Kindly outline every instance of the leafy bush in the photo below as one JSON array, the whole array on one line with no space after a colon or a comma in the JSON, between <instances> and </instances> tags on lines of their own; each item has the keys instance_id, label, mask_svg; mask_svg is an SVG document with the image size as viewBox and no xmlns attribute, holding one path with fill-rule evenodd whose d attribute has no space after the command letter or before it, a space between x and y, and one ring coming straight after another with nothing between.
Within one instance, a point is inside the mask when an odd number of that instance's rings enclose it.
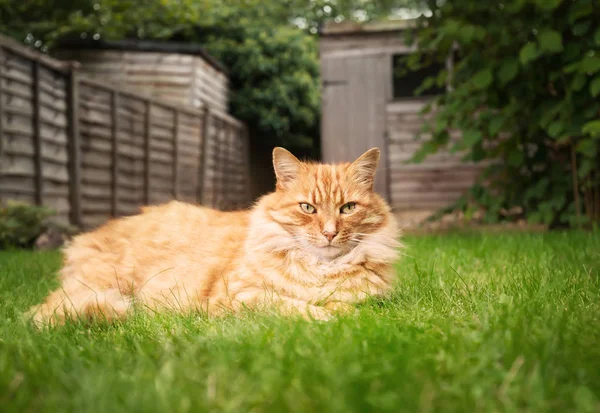
<instances>
[{"instance_id":1,"label":"leafy bush","mask_svg":"<svg viewBox=\"0 0 600 413\"><path fill-rule=\"evenodd\" d=\"M465 160L491 162L481 180L487 184L471 192L470 200L487 208L489 221L501 219L499 211L521 206L529 221L557 225L572 225L584 222L584 211L588 220L600 220L600 175L598 171L600 156L600 7L597 0L512 0L500 2L461 0L442 1L426 0L432 17L419 19L418 28L408 40L418 43L419 51L409 58L412 68L421 68L434 61L442 62L456 49L457 59L451 74L446 69L436 78L425 79L422 88L449 83L452 87L448 93L439 97L426 110L436 107L435 120L427 125L425 131L433 139L423 145L419 156L432 153L441 148L466 151ZM463 134L459 141L449 140L450 130L460 130Z\"/></svg>"},{"instance_id":2,"label":"leafy bush","mask_svg":"<svg viewBox=\"0 0 600 413\"><path fill-rule=\"evenodd\" d=\"M51 51L63 38L71 36L104 40L139 39L168 40L200 44L231 70L232 89L231 112L250 126L250 136L266 146L281 145L298 148L312 148L318 133L318 118L320 113L318 52L315 38L305 31L292 27L288 20L293 13L291 9L299 2L295 0L275 1L249 0L242 2L236 0L174 1L151 0L144 2L125 0L104 0L98 1L74 0L64 3L53 0L47 3L38 0L23 2L11 0L0 6L0 16L3 11L7 18L0 18L0 28L33 45ZM50 19L44 19L44 9Z\"/></svg>"},{"instance_id":3,"label":"leafy bush","mask_svg":"<svg viewBox=\"0 0 600 413\"><path fill-rule=\"evenodd\" d=\"M51 51L61 40L71 36L104 40L138 39L165 40L199 44L230 69L231 89L230 110L233 115L248 125L252 148L253 180L253 192L258 195L273 188L270 155L271 146L285 146L304 156L318 157L320 101L319 60L315 38L308 31L293 27L291 20L298 11L314 7L313 2L306 0L201 0L183 0L175 1L153 0L142 2L130 0L106 0L30 1L8 0L0 5L0 30L43 50ZM306 29L314 31L314 24L309 24Z\"/></svg>"},{"instance_id":4,"label":"leafy bush","mask_svg":"<svg viewBox=\"0 0 600 413\"><path fill-rule=\"evenodd\" d=\"M44 221L55 213L52 210L45 207L35 206L23 203L13 202L8 201L5 205L0 205L0 249L17 248L28 248L32 247L37 237L43 233L48 227Z\"/></svg>"}]
</instances>

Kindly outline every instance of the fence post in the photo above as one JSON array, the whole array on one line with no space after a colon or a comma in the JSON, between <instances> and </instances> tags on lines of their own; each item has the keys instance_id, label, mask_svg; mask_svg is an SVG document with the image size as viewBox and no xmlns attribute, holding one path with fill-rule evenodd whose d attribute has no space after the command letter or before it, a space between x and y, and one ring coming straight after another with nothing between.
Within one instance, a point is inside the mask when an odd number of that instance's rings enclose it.
<instances>
[{"instance_id":1,"label":"fence post","mask_svg":"<svg viewBox=\"0 0 600 413\"><path fill-rule=\"evenodd\" d=\"M220 181L219 187L221 196L219 200L219 209L223 210L227 210L227 186L225 181L225 177L227 173L227 122L222 116L221 121L221 131L219 134L219 145L221 148L219 151L219 170L221 171L221 175L219 175Z\"/></svg>"},{"instance_id":2,"label":"fence post","mask_svg":"<svg viewBox=\"0 0 600 413\"><path fill-rule=\"evenodd\" d=\"M76 68L72 66L69 71L68 79L67 102L68 135L69 171L69 190L70 212L70 220L72 224L78 227L82 227L81 198L81 169L79 121L79 102L78 79Z\"/></svg>"},{"instance_id":3,"label":"fence post","mask_svg":"<svg viewBox=\"0 0 600 413\"><path fill-rule=\"evenodd\" d=\"M35 180L35 201L36 205L42 205L43 201L43 181L42 160L41 129L40 87L40 65L38 60L33 60L33 67L32 77L33 110L32 116L33 126L34 152Z\"/></svg>"},{"instance_id":4,"label":"fence post","mask_svg":"<svg viewBox=\"0 0 600 413\"><path fill-rule=\"evenodd\" d=\"M227 130L227 160L228 158L227 167L228 168L227 175L226 192L227 198L227 209L232 210L236 208L236 203L235 198L237 195L233 189L233 181L235 178L235 159L236 155L235 144L235 129L236 125L228 121Z\"/></svg>"},{"instance_id":5,"label":"fence post","mask_svg":"<svg viewBox=\"0 0 600 413\"><path fill-rule=\"evenodd\" d=\"M221 198L222 198L218 192L219 190L219 179L222 172L221 165L221 159L222 157L221 152L222 148L221 143L222 119L219 117L214 117L215 131L215 143L214 166L212 185L212 198L211 200L213 204L212 206L218 209L221 209Z\"/></svg>"},{"instance_id":6,"label":"fence post","mask_svg":"<svg viewBox=\"0 0 600 413\"><path fill-rule=\"evenodd\" d=\"M179 112L177 109L173 110L174 114L173 137L173 163L172 167L173 189L173 195L175 199L179 198L178 166L179 150L178 146Z\"/></svg>"},{"instance_id":7,"label":"fence post","mask_svg":"<svg viewBox=\"0 0 600 413\"><path fill-rule=\"evenodd\" d=\"M222 125L222 135L223 155L221 165L221 172L222 172L220 185L222 193L222 198L221 209L229 210L230 206L230 196L229 179L231 162L230 155L229 138L230 140L230 126L229 121L224 118Z\"/></svg>"},{"instance_id":8,"label":"fence post","mask_svg":"<svg viewBox=\"0 0 600 413\"><path fill-rule=\"evenodd\" d=\"M112 145L111 156L112 160L111 165L111 214L113 217L117 217L118 207L118 198L117 194L118 184L117 179L118 181L118 129L117 118L118 92L115 90L111 90L111 135Z\"/></svg>"},{"instance_id":9,"label":"fence post","mask_svg":"<svg viewBox=\"0 0 600 413\"><path fill-rule=\"evenodd\" d=\"M240 135L243 143L243 147L245 151L245 166L246 178L244 182L246 189L245 195L246 199L244 203L248 203L252 200L251 175L251 167L250 140L249 131L247 125L243 124L241 128Z\"/></svg>"},{"instance_id":10,"label":"fence post","mask_svg":"<svg viewBox=\"0 0 600 413\"><path fill-rule=\"evenodd\" d=\"M386 126L386 130L384 132L384 153L383 162L386 184L386 191L385 198L388 203L392 206L392 195L391 182L392 184L391 175L391 167L390 154L389 154L391 143L389 134Z\"/></svg>"},{"instance_id":11,"label":"fence post","mask_svg":"<svg viewBox=\"0 0 600 413\"><path fill-rule=\"evenodd\" d=\"M209 133L210 121L210 107L204 101L203 106L203 121L201 131L200 153L198 173L197 200L197 203L204 204L204 189L205 169L207 162L207 158L206 154L207 150L207 142Z\"/></svg>"},{"instance_id":12,"label":"fence post","mask_svg":"<svg viewBox=\"0 0 600 413\"><path fill-rule=\"evenodd\" d=\"M151 151L150 142L151 137L150 130L150 118L151 104L150 100L146 100L145 105L144 130L144 175L143 190L144 204L150 204L150 149Z\"/></svg>"},{"instance_id":13,"label":"fence post","mask_svg":"<svg viewBox=\"0 0 600 413\"><path fill-rule=\"evenodd\" d=\"M4 50L0 44L0 161L1 163L4 153L4 147L3 124L3 92L1 87L2 83L3 76L4 58ZM2 178L2 168L0 168L0 181ZM1 197L0 200L1 202Z\"/></svg>"}]
</instances>

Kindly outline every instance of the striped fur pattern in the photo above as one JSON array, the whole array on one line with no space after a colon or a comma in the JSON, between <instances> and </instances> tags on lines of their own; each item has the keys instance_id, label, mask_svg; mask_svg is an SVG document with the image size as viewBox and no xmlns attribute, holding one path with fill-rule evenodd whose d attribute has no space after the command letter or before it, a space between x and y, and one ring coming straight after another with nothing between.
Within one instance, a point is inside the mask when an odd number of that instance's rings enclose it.
<instances>
[{"instance_id":1,"label":"striped fur pattern","mask_svg":"<svg viewBox=\"0 0 600 413\"><path fill-rule=\"evenodd\" d=\"M248 307L273 307L285 314L300 314L308 318L327 319L335 312L352 309L352 305L374 295L383 295L389 292L399 249L397 224L386 202L373 191L373 180L379 157L378 149L371 149L353 163L332 165L304 163L282 148L275 148L273 158L277 181L276 190L260 199L251 210L236 212L224 212L174 201L164 205L145 207L139 215L112 220L94 231L78 236L65 251L65 263L60 275L61 287L49 295L44 303L31 309L29 313L37 324L60 323L72 318L123 318L134 309L189 311L199 309L215 315Z\"/></svg>"}]
</instances>

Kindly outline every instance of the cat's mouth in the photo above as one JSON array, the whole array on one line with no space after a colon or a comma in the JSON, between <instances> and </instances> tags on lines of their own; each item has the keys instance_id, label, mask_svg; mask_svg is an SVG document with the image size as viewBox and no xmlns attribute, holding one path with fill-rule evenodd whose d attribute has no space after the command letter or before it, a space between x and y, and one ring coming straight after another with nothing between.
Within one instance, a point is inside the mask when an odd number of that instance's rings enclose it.
<instances>
[{"instance_id":1,"label":"cat's mouth","mask_svg":"<svg viewBox=\"0 0 600 413\"><path fill-rule=\"evenodd\" d=\"M344 254L345 252L346 251L338 246L330 245L326 245L328 246L321 246L316 248L317 255L327 259L333 259L338 257Z\"/></svg>"},{"instance_id":2,"label":"cat's mouth","mask_svg":"<svg viewBox=\"0 0 600 413\"><path fill-rule=\"evenodd\" d=\"M336 258L345 254L349 252L353 248L349 244L345 243L341 244L330 244L325 245L321 244L322 245L317 245L313 244L315 252L319 255L323 257L331 259Z\"/></svg>"},{"instance_id":3,"label":"cat's mouth","mask_svg":"<svg viewBox=\"0 0 600 413\"><path fill-rule=\"evenodd\" d=\"M302 243L305 250L310 252L315 255L329 260L334 259L348 253L353 247L352 243L344 242L340 242L339 240L335 240L332 242L327 242L323 240L305 239Z\"/></svg>"}]
</instances>

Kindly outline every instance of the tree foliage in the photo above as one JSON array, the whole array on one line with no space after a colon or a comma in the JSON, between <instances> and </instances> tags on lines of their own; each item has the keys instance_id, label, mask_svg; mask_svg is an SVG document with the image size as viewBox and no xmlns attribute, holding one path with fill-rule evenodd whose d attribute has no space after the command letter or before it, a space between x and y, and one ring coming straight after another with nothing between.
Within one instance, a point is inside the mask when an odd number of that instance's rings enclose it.
<instances>
[{"instance_id":1,"label":"tree foliage","mask_svg":"<svg viewBox=\"0 0 600 413\"><path fill-rule=\"evenodd\" d=\"M135 1L105 0L96 2L72 0L70 4L57 7L50 20L43 20L39 10L45 8L40 1L13 3L14 7L9 15L20 17L16 22L3 20L7 32L37 46L52 49L64 38L72 36L102 40L138 39L173 40L200 44L231 70L232 90L231 109L233 114L248 124L253 137L266 146L276 144L294 147L309 147L313 144L319 112L319 85L317 48L314 39L304 32L288 26L271 24L285 12L277 2L262 3L257 0L248 0L244 2L204 0L190 0L174 1L150 0L142 3ZM36 20L27 22L25 18Z\"/></svg>"},{"instance_id":2,"label":"tree foliage","mask_svg":"<svg viewBox=\"0 0 600 413\"><path fill-rule=\"evenodd\" d=\"M150 0L142 2L130 0L0 0L0 31L44 50L51 50L60 39L70 36L109 40L132 39L175 40L200 44L230 69L233 92L231 108L234 115L249 124L252 136L261 144L303 148L310 148L317 138L320 109L320 86L316 40L313 35L322 22L328 19L343 20L364 20L388 15L395 9L405 4L407 0L183 0Z\"/></svg>"},{"instance_id":3,"label":"tree foliage","mask_svg":"<svg viewBox=\"0 0 600 413\"><path fill-rule=\"evenodd\" d=\"M471 194L477 204L486 208L489 221L499 219L502 211L517 206L522 208L530 221L552 224L574 224L578 218L578 205L592 219L600 219L598 199L600 146L600 6L597 0L514 0L486 2L466 0L430 1L431 18L419 18L418 27L406 40L418 43L419 51L408 59L414 68L421 68L435 61L442 62L453 52L457 57L451 75L445 70L436 78L424 80L423 88L449 82L451 89L425 110L436 107L435 120L427 125L425 132L432 136L432 140L423 146L419 156L434 152L441 148L466 151L466 160L491 162L482 179L489 185L477 185ZM459 141L450 140L451 130L460 130L463 134ZM468 204L464 198L457 207L464 207Z\"/></svg>"}]
</instances>

